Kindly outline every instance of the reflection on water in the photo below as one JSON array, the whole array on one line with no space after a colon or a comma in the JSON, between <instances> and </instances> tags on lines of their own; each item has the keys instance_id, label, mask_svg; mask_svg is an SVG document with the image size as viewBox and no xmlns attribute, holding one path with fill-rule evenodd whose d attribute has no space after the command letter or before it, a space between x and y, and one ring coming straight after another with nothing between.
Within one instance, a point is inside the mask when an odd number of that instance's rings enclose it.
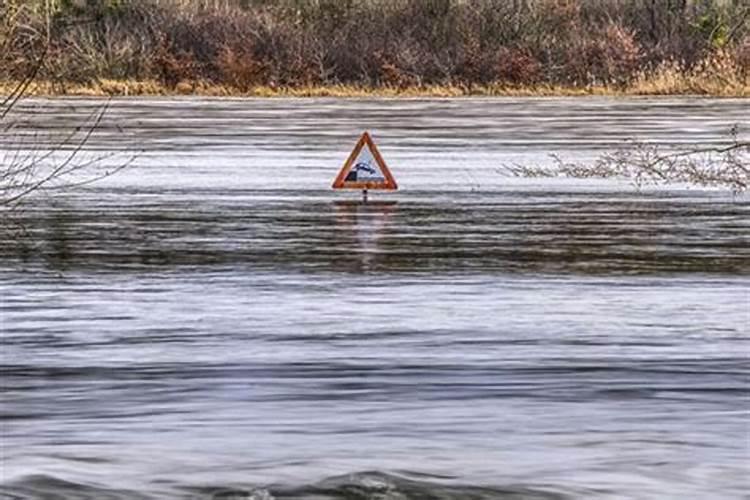
<instances>
[{"instance_id":1,"label":"reflection on water","mask_svg":"<svg viewBox=\"0 0 750 500\"><path fill-rule=\"evenodd\" d=\"M554 147L585 159L631 135L645 134L656 141L719 143L728 123L745 120L745 100L500 99L496 100L120 100L88 147L103 150L125 148L114 122L145 147L132 168L99 184L60 196L42 196L2 220L13 236L0 238L0 328L2 332L2 497L44 499L278 498L369 499L744 498L748 489L748 404L750 295L750 204L747 197L683 187L639 192L616 182L511 179L502 174L502 163L544 159ZM361 204L358 192L334 193L328 189L363 121L369 124L402 189L395 193L371 193L371 203ZM28 115L33 127L54 131L95 101L53 101L54 121Z\"/></svg>"},{"instance_id":2,"label":"reflection on water","mask_svg":"<svg viewBox=\"0 0 750 500\"><path fill-rule=\"evenodd\" d=\"M325 200L326 193L291 192L272 200L262 191L245 191L239 199L225 200L220 192L203 193L198 204L189 191L171 194L162 204L121 203L122 197L97 192L52 205L43 202L14 217L15 224L25 227L26 238L0 240L0 253L4 258L66 269L85 267L117 269L207 265L244 266L257 270L375 271L384 272L511 272L633 274L668 272L747 274L750 268L750 206L746 201L699 194L586 193L515 191L451 195L452 201L439 200L433 193L411 193L408 200L380 200L367 203ZM92 208L91 196L98 197Z\"/></svg>"},{"instance_id":3,"label":"reflection on water","mask_svg":"<svg viewBox=\"0 0 750 500\"><path fill-rule=\"evenodd\" d=\"M359 265L353 268L366 271L376 267L378 255L386 251L380 244L386 233L398 208L397 202L393 201L363 203L363 202L340 201L334 203L336 214L336 224L338 231L350 242L346 244L338 243L338 248L344 249L349 248L348 255L352 260L356 259ZM348 259L342 262L342 266L346 265L351 261Z\"/></svg>"}]
</instances>

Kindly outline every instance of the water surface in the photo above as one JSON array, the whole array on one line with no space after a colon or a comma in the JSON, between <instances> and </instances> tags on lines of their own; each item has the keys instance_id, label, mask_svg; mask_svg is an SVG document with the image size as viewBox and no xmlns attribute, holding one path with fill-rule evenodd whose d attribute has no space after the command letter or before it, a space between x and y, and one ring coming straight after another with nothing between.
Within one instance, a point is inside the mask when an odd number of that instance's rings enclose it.
<instances>
[{"instance_id":1,"label":"water surface","mask_svg":"<svg viewBox=\"0 0 750 500\"><path fill-rule=\"evenodd\" d=\"M2 331L2 496L6 498L373 498L594 498L598 499L747 498L749 458L750 203L746 195L679 186L638 191L626 182L509 178L506 165L550 162L549 153L586 161L632 137L667 145L720 144L733 124L747 131L747 101L694 99L233 100L184 98L115 100L83 154L116 153L107 163L131 162L130 168L97 184L61 195L39 196L12 216L13 237L0 240L0 327ZM394 194L373 193L368 205L358 204L358 193L331 193L329 185L362 129L370 129L402 189ZM18 109L19 132L53 144L81 114L95 110L101 100L30 100Z\"/></svg>"}]
</instances>

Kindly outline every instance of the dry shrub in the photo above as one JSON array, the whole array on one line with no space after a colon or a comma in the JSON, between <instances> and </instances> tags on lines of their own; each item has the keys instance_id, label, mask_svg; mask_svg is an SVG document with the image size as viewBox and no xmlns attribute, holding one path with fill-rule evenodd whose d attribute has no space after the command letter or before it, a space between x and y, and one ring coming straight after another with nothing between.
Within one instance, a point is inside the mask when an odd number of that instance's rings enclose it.
<instances>
[{"instance_id":1,"label":"dry shrub","mask_svg":"<svg viewBox=\"0 0 750 500\"><path fill-rule=\"evenodd\" d=\"M162 34L160 38L155 51L151 58L151 70L163 84L169 87L174 87L181 81L198 79L200 72L200 66L192 52L176 49L173 43L166 34Z\"/></svg>"},{"instance_id":2,"label":"dry shrub","mask_svg":"<svg viewBox=\"0 0 750 500\"><path fill-rule=\"evenodd\" d=\"M373 55L379 70L377 75L377 84L397 88L419 87L423 83L421 75L423 72L422 61L424 57L424 53L420 44L416 40L403 40L398 50L392 50L387 53L382 50L377 50Z\"/></svg>"},{"instance_id":3,"label":"dry shrub","mask_svg":"<svg viewBox=\"0 0 750 500\"><path fill-rule=\"evenodd\" d=\"M308 38L302 25L290 22L278 12L266 10L241 18L242 23L237 27L240 43L244 44L244 49L249 72L253 70L251 61L258 65L258 70L262 70L262 83L273 87L277 86L300 85L310 83L316 73L315 64L311 48L313 44Z\"/></svg>"},{"instance_id":4,"label":"dry shrub","mask_svg":"<svg viewBox=\"0 0 750 500\"><path fill-rule=\"evenodd\" d=\"M45 28L32 9L27 6L13 2L4 2L0 0L0 77L11 80L23 80L36 65L38 59L46 53L46 39L44 35Z\"/></svg>"},{"instance_id":5,"label":"dry shrub","mask_svg":"<svg viewBox=\"0 0 750 500\"><path fill-rule=\"evenodd\" d=\"M742 41L737 46L734 53L734 59L743 77L746 78L750 75L750 35L743 37Z\"/></svg>"},{"instance_id":6,"label":"dry shrub","mask_svg":"<svg viewBox=\"0 0 750 500\"><path fill-rule=\"evenodd\" d=\"M262 83L266 80L266 68L264 64L256 59L251 47L243 46L225 46L220 50L217 62L220 80L242 91L248 91L249 89Z\"/></svg>"},{"instance_id":7,"label":"dry shrub","mask_svg":"<svg viewBox=\"0 0 750 500\"><path fill-rule=\"evenodd\" d=\"M541 76L541 64L528 50L515 48L508 48L502 47L499 52L496 70L497 79L502 82L506 82L514 84L536 84L539 80Z\"/></svg>"},{"instance_id":8,"label":"dry shrub","mask_svg":"<svg viewBox=\"0 0 750 500\"><path fill-rule=\"evenodd\" d=\"M607 83L621 85L625 83L637 70L641 60L642 52L634 31L627 29L618 24L610 23L605 29L600 42L603 46L603 78Z\"/></svg>"},{"instance_id":9,"label":"dry shrub","mask_svg":"<svg viewBox=\"0 0 750 500\"><path fill-rule=\"evenodd\" d=\"M483 49L481 41L475 34L471 34L463 44L457 70L457 76L459 83L465 84L480 83L488 83L496 79L497 62L494 53L488 52Z\"/></svg>"},{"instance_id":10,"label":"dry shrub","mask_svg":"<svg viewBox=\"0 0 750 500\"><path fill-rule=\"evenodd\" d=\"M615 23L609 23L590 37L579 33L569 46L565 58L565 66L570 80L579 85L623 85L630 79L638 68L641 57L641 48L635 37L634 33Z\"/></svg>"},{"instance_id":11,"label":"dry shrub","mask_svg":"<svg viewBox=\"0 0 750 500\"><path fill-rule=\"evenodd\" d=\"M731 51L725 49L721 49L713 52L698 63L688 74L691 84L691 88L695 93L717 95L725 94L736 95L746 94L748 89L748 78L738 63Z\"/></svg>"},{"instance_id":12,"label":"dry shrub","mask_svg":"<svg viewBox=\"0 0 750 500\"><path fill-rule=\"evenodd\" d=\"M376 59L382 60L380 65L379 84L386 87L404 88L412 85L411 80L399 67L390 61L380 53L376 55Z\"/></svg>"}]
</instances>

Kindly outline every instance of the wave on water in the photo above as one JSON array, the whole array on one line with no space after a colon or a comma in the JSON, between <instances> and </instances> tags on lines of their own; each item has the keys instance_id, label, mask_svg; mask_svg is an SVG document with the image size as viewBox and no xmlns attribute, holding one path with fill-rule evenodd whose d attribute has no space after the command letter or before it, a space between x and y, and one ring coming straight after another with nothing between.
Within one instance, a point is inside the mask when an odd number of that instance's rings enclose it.
<instances>
[{"instance_id":1,"label":"wave on water","mask_svg":"<svg viewBox=\"0 0 750 500\"><path fill-rule=\"evenodd\" d=\"M32 475L0 486L0 498L10 500L150 500L160 498L208 499L213 500L292 500L296 499L325 500L459 500L561 500L573 497L546 489L521 486L498 487L465 485L441 482L438 478L426 479L373 471L369 471L331 477L313 484L296 487L209 486L180 488L172 494L159 494L117 489L67 481L46 475Z\"/></svg>"},{"instance_id":2,"label":"wave on water","mask_svg":"<svg viewBox=\"0 0 750 500\"><path fill-rule=\"evenodd\" d=\"M113 500L148 500L152 497L130 490L113 489L102 486L98 486L77 482L68 481L47 475L30 475L20 479L0 485L0 499L7 500Z\"/></svg>"}]
</instances>

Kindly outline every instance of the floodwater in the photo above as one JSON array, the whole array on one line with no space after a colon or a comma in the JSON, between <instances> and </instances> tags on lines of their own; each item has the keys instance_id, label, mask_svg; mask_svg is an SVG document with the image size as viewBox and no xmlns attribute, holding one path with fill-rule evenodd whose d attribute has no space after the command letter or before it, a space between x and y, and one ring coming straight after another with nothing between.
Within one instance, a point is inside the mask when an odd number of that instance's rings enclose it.
<instances>
[{"instance_id":1,"label":"floodwater","mask_svg":"<svg viewBox=\"0 0 750 500\"><path fill-rule=\"evenodd\" d=\"M2 214L9 226L22 228L0 241L0 328L2 332L2 453L0 497L11 499L303 498L322 499L740 499L750 491L750 199L745 195L686 186L638 190L623 180L514 179L505 167L518 163L549 164L551 152L570 160L588 160L632 137L668 145L719 144L734 124L747 135L748 100L671 99L239 100L181 98L115 100L81 154L118 153L103 162L130 165L115 176L64 194L40 195L14 214ZM330 184L362 129L370 129L401 187L397 193L371 193L369 205L358 204L358 192L331 192ZM31 100L16 109L21 133L53 142L102 100Z\"/></svg>"}]
</instances>

